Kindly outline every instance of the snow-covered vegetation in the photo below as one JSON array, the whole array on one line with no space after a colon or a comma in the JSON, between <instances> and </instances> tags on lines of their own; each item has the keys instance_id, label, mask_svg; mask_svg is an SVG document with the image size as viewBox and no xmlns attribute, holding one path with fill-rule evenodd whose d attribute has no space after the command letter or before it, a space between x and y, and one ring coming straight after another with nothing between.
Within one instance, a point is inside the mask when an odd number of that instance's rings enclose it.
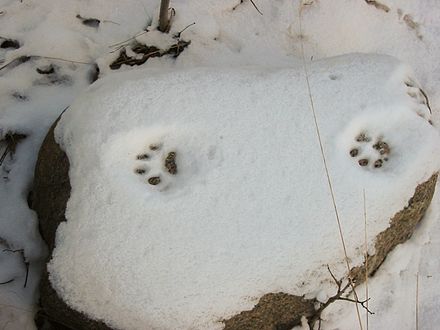
<instances>
[{"instance_id":1,"label":"snow-covered vegetation","mask_svg":"<svg viewBox=\"0 0 440 330\"><path fill-rule=\"evenodd\" d=\"M386 221L408 201L416 185L426 180L438 167L438 131L439 108L440 6L436 1L384 0L375 5L363 0L254 1L263 15L248 1L171 1L175 14L168 34L157 31L159 0L103 1L4 0L0 6L0 131L2 160L0 190L0 284L0 325L3 329L32 329L38 294L38 282L48 254L38 232L38 219L27 203L39 147L51 123L70 105L55 133L70 157L73 188L65 223L58 232L59 245L50 264L51 279L61 295L75 307L120 328L145 328L146 319L159 328L216 327L218 319L252 307L263 293L281 291L299 294L297 285L305 277L310 288L321 280L324 272L319 266L343 257L310 106L311 93L334 187L352 265L362 262L363 214L362 190L366 191L370 238L387 226ZM395 249L368 285L372 314L368 322L373 329L414 329L435 329L438 322L438 250L440 242L438 196L411 241ZM359 324L352 304L340 301L329 307L323 315L322 329L353 329ZM320 292L307 292L324 301L334 289L329 281ZM353 52L393 55L413 69L389 57L358 55L327 58ZM344 263L332 264L335 274L343 275ZM304 264L313 274L295 267ZM101 277L90 277L91 269ZM116 271L107 272L110 263Z\"/></svg>"}]
</instances>

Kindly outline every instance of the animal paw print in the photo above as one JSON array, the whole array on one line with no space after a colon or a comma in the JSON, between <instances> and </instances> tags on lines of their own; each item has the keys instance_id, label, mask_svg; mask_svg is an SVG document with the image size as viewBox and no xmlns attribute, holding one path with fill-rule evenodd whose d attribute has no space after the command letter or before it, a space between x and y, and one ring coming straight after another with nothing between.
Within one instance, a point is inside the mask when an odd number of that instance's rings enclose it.
<instances>
[{"instance_id":1,"label":"animal paw print","mask_svg":"<svg viewBox=\"0 0 440 330\"><path fill-rule=\"evenodd\" d=\"M390 152L390 147L388 143L384 141L382 137L371 138L366 132L361 132L355 139L355 145L349 152L350 156L356 160L359 166L367 168L378 169L382 167L388 161Z\"/></svg>"},{"instance_id":2,"label":"animal paw print","mask_svg":"<svg viewBox=\"0 0 440 330\"><path fill-rule=\"evenodd\" d=\"M425 118L432 126L431 116L432 112L428 98L426 94L416 82L412 79L408 77L404 82L407 90L407 95L412 98L416 106L415 111L420 117Z\"/></svg>"},{"instance_id":3,"label":"animal paw print","mask_svg":"<svg viewBox=\"0 0 440 330\"><path fill-rule=\"evenodd\" d=\"M145 151L136 155L136 161L137 165L134 170L135 174L141 176L143 181L150 185L163 189L167 188L169 186L171 177L176 175L178 171L176 160L176 151L170 151L167 152L161 143L154 143L149 145Z\"/></svg>"}]
</instances>

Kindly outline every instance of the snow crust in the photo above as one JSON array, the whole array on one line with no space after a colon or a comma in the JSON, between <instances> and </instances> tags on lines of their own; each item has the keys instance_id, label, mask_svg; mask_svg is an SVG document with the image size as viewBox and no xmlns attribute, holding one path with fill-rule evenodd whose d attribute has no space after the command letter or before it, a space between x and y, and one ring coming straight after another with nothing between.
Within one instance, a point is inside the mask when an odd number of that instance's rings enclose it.
<instances>
[{"instance_id":1,"label":"snow crust","mask_svg":"<svg viewBox=\"0 0 440 330\"><path fill-rule=\"evenodd\" d=\"M29 210L26 199L31 188L34 166L39 147L49 126L57 117L90 82L89 74L93 61L99 64L101 76L112 75L107 65L116 57L115 45L140 33L148 25L157 26L158 0L111 1L41 0L5 0L0 3L0 43L6 38L17 39L21 45L19 49L0 49L0 66L20 56L39 55L49 58L34 57L19 66L2 69L0 73L0 137L9 132L27 133L27 138L20 143L13 157L8 156L1 167L0 198L0 282L14 281L0 286L0 328L8 330L34 329L33 316L37 307L39 277L45 261L46 251L37 230L38 223L35 213ZM316 59L353 52L382 53L392 55L410 64L429 97L435 126L439 118L440 92L438 59L440 55L439 31L440 27L440 7L437 0L380 0L391 10L387 13L361 1L344 0L298 1L283 0L271 1L255 1L263 15L259 15L249 1L228 0L224 1L204 0L185 1L172 0L176 12L169 36L175 34L192 22L197 23L182 33L182 37L192 43L177 59L165 58L151 58L144 66L151 68L185 68L204 65L226 67L245 65L282 66L290 65L300 57L300 40L304 43L307 59ZM438 323L438 274L440 269L437 262L439 247L438 208L439 198L436 194L431 215L420 229L423 235L415 235L411 242L396 249L396 257L387 258L384 267L370 283L372 309L376 314L370 317L370 325L376 329L415 328L415 301L414 289L416 274L420 273L419 328L434 329ZM354 328L358 325L352 314L354 307L347 303L338 305L337 313L329 313L323 322L322 329ZM53 64L61 76L69 76L69 84L49 84L35 69ZM161 43L164 47L171 42L169 37L160 36L151 30L136 39L149 44ZM76 16L101 19L99 29L84 26ZM30 263L28 284L23 288L26 272L23 261ZM299 30L299 9L306 3L302 11L302 35ZM405 21L406 14L415 22L416 29L410 27ZM16 250L23 249L24 257L4 250L9 248ZM137 70L137 67L122 66L121 70Z\"/></svg>"},{"instance_id":2,"label":"snow crust","mask_svg":"<svg viewBox=\"0 0 440 330\"><path fill-rule=\"evenodd\" d=\"M302 63L298 62L286 68L198 69L169 71L141 70L117 74L97 82L64 114L56 130L57 140L70 156L72 192L66 211L67 221L58 227L56 248L48 267L52 284L69 305L116 328L127 329L192 329L221 328L221 319L252 307L262 294L281 291L294 294L325 295L334 290L325 266L327 262L340 278L346 273L341 245L314 124ZM364 228L362 193L365 188L368 204L368 236L372 238L387 227L389 219L406 205L416 186L430 177L439 167L439 134L417 110L405 84L412 72L391 57L357 54L309 63L310 83L324 149L334 187L351 265L362 263ZM387 161L379 169L371 165L379 154L372 144L384 140L390 149ZM176 152L177 175L169 174L162 164L170 152ZM149 185L149 178L161 176L159 185ZM359 166L358 160L369 158L369 166ZM359 148L359 155L351 157L350 150ZM359 143L360 133L369 137Z\"/></svg>"}]
</instances>

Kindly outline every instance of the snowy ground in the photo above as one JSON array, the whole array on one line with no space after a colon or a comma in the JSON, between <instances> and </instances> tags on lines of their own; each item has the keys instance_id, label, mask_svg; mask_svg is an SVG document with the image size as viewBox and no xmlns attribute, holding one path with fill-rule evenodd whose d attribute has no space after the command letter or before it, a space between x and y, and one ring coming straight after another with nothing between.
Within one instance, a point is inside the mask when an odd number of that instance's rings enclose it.
<instances>
[{"instance_id":1,"label":"snowy ground","mask_svg":"<svg viewBox=\"0 0 440 330\"><path fill-rule=\"evenodd\" d=\"M158 10L158 1L59 1L3 0L0 5L0 40L15 39L21 47L0 49L0 65L10 64L0 70L0 133L17 132L27 135L11 160L8 155L1 168L2 180L0 187L0 249L24 250L24 260L30 264L28 280L24 289L26 267L20 252L3 251L0 255L0 282L14 281L0 286L0 326L4 329L33 329L32 319L39 274L46 252L37 232L36 215L27 208L26 198L32 181L33 169L39 146L49 125L76 96L88 86L94 62L99 64L102 76L112 74L107 65L117 57L117 44L138 34L150 23L155 24ZM191 40L191 45L175 60L169 57L149 59L144 66L162 68L201 66L237 66L242 64L284 66L301 55L299 42L303 41L307 59L315 59L352 52L368 52L389 54L409 63L430 99L434 123L437 127L440 119L440 67L437 62L440 57L440 6L436 0L413 1L409 0L383 0L389 11L379 9L360 0L330 0L308 1L302 12L302 35L300 31L299 1L255 1L263 15L259 14L249 1L193 1L171 1L176 13L170 35L182 30L191 23L196 23L181 34L182 39ZM371 300L370 307L376 313L368 319L372 329L416 329L416 305L418 305L418 324L420 329L434 329L439 320L438 285L440 236L439 218L440 218L438 193L427 217L411 241L395 250L369 284ZM347 303L339 303L327 311L322 329L352 329L358 327L353 305ZM153 31L138 37L165 49L175 43L176 39ZM84 25L77 16L100 19L99 28ZM32 56L27 62L14 66L20 56ZM51 69L55 71L47 76L37 72ZM418 282L418 296L416 300L416 286Z\"/></svg>"}]
</instances>

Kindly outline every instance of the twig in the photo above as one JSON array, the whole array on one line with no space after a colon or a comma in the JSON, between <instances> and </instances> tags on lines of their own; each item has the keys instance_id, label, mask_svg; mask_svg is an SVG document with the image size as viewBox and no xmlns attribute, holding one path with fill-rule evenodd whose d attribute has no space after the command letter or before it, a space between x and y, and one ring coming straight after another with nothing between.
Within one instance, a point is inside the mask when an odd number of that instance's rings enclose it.
<instances>
[{"instance_id":1,"label":"twig","mask_svg":"<svg viewBox=\"0 0 440 330\"><path fill-rule=\"evenodd\" d=\"M338 287L338 291L340 291L342 284L342 280L337 280L333 273L332 272L328 264L327 267L327 268L332 278L337 285Z\"/></svg>"},{"instance_id":2,"label":"twig","mask_svg":"<svg viewBox=\"0 0 440 330\"><path fill-rule=\"evenodd\" d=\"M429 100L427 96L427 95L423 89L419 88L420 91L424 97L426 102L426 104L431 114L432 114L432 111L430 105Z\"/></svg>"},{"instance_id":3,"label":"twig","mask_svg":"<svg viewBox=\"0 0 440 330\"><path fill-rule=\"evenodd\" d=\"M2 285L10 283L14 281L15 279L14 278L5 282L0 282L0 285Z\"/></svg>"},{"instance_id":4,"label":"twig","mask_svg":"<svg viewBox=\"0 0 440 330\"><path fill-rule=\"evenodd\" d=\"M6 147L1 157L0 158L0 167L3 163L3 162L7 155L9 153L12 157L16 150L18 144L22 139L26 138L26 135L17 133L7 133L4 138L4 139L0 140L0 142L4 142L6 143Z\"/></svg>"},{"instance_id":5,"label":"twig","mask_svg":"<svg viewBox=\"0 0 440 330\"><path fill-rule=\"evenodd\" d=\"M176 39L180 38L181 34L182 33L187 29L192 26L196 24L194 21L193 23L192 23L188 25L183 29L174 35L173 38L178 38Z\"/></svg>"},{"instance_id":6,"label":"twig","mask_svg":"<svg viewBox=\"0 0 440 330\"><path fill-rule=\"evenodd\" d=\"M310 107L313 117L317 136L320 148L321 155L327 179L328 186L330 191L334 211L337 223L340 238L345 258L345 262L347 267L348 274L350 274L351 267L349 261L346 247L340 219L339 213L336 202L333 186L326 159L317 118L312 95L311 90L305 57L304 46L303 40L301 37L300 41L302 58L305 74L306 82L310 103ZM299 10L299 23L300 35L303 36L302 29L302 11L303 7L301 6ZM358 301L358 297L352 279L348 276L349 285L350 285L353 291L354 296ZM360 329L363 330L358 304L356 304L356 310L359 323Z\"/></svg>"},{"instance_id":7,"label":"twig","mask_svg":"<svg viewBox=\"0 0 440 330\"><path fill-rule=\"evenodd\" d=\"M316 311L313 317L308 320L308 322L310 329L313 329L316 322L318 322L318 330L320 329L321 323L321 315L324 309L328 307L332 303L338 300L352 302L356 305L360 305L370 314L375 314L369 310L368 305L369 298L364 300L360 300L356 297L353 299L347 297L343 297L347 290L347 289L351 287L351 283L350 281L345 285L343 287L343 280L338 280L331 270L328 264L327 267L329 273L337 287L337 291L332 297L328 298L326 302L324 303L319 302L319 307Z\"/></svg>"},{"instance_id":8,"label":"twig","mask_svg":"<svg viewBox=\"0 0 440 330\"><path fill-rule=\"evenodd\" d=\"M263 14L256 5L253 0L249 0L252 4L256 10L257 10L260 15L264 15Z\"/></svg>"},{"instance_id":9,"label":"twig","mask_svg":"<svg viewBox=\"0 0 440 330\"><path fill-rule=\"evenodd\" d=\"M28 280L29 268L30 263L29 262L25 262L26 272L25 280L24 285L23 287L26 288Z\"/></svg>"},{"instance_id":10,"label":"twig","mask_svg":"<svg viewBox=\"0 0 440 330\"><path fill-rule=\"evenodd\" d=\"M256 10L257 10L260 15L264 15L263 14L256 5L253 0L249 0L252 4ZM240 2L231 9L234 11L235 11L238 6L244 3L244 0L240 0Z\"/></svg>"},{"instance_id":11,"label":"twig","mask_svg":"<svg viewBox=\"0 0 440 330\"><path fill-rule=\"evenodd\" d=\"M26 260L24 253L24 249L18 249L14 250L10 249L6 248L8 249L3 249L2 253L3 252L18 253L22 254L21 255L24 263L25 264L26 272L24 286L24 288L26 288L28 280L29 270L30 263L27 261ZM4 282L3 284L5 284Z\"/></svg>"},{"instance_id":12,"label":"twig","mask_svg":"<svg viewBox=\"0 0 440 330\"><path fill-rule=\"evenodd\" d=\"M339 300L351 302L358 304L359 304L365 309L368 314L374 315L375 313L369 310L368 307L368 302L370 299L371 298L360 301L361 300L355 300L350 298L344 297L340 297L336 300Z\"/></svg>"},{"instance_id":13,"label":"twig","mask_svg":"<svg viewBox=\"0 0 440 330\"><path fill-rule=\"evenodd\" d=\"M170 22L170 18L168 13L169 9L169 5L170 1L168 0L161 0L160 10L159 17L159 31L166 33L169 29Z\"/></svg>"},{"instance_id":14,"label":"twig","mask_svg":"<svg viewBox=\"0 0 440 330\"><path fill-rule=\"evenodd\" d=\"M5 149L5 150L0 158L0 167L3 163L3 162L7 155L9 151L9 146L7 145Z\"/></svg>"},{"instance_id":15,"label":"twig","mask_svg":"<svg viewBox=\"0 0 440 330\"><path fill-rule=\"evenodd\" d=\"M110 51L110 53L113 53L127 46L129 44L123 44Z\"/></svg>"},{"instance_id":16,"label":"twig","mask_svg":"<svg viewBox=\"0 0 440 330\"><path fill-rule=\"evenodd\" d=\"M31 56L21 56L19 57L14 59L10 61L6 64L1 67L0 66L0 71L7 67L11 65L14 67L26 62L30 60L31 58Z\"/></svg>"}]
</instances>

